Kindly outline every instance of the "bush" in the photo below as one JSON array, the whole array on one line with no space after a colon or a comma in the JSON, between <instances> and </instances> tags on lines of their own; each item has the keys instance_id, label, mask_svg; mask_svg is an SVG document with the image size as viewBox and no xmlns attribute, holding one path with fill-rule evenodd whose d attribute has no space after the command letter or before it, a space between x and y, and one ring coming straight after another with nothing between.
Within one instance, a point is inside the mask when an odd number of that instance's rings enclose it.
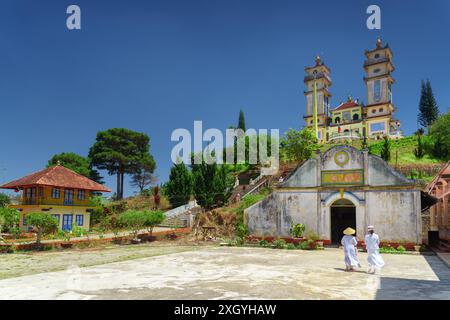
<instances>
[{"instance_id":1,"label":"bush","mask_svg":"<svg viewBox=\"0 0 450 320\"><path fill-rule=\"evenodd\" d=\"M272 242L272 243L275 248L280 249L284 249L286 246L286 241L282 239L277 239Z\"/></svg>"},{"instance_id":2,"label":"bush","mask_svg":"<svg viewBox=\"0 0 450 320\"><path fill-rule=\"evenodd\" d=\"M133 234L133 238L134 240L138 240L138 235L139 231L145 227L148 218L146 213L144 211L128 210L127 211L121 214L118 219L119 223L125 227L129 228L132 230Z\"/></svg>"},{"instance_id":3,"label":"bush","mask_svg":"<svg viewBox=\"0 0 450 320\"><path fill-rule=\"evenodd\" d=\"M262 247L269 247L270 245L270 243L266 240L264 239L259 241L259 245Z\"/></svg>"},{"instance_id":4,"label":"bush","mask_svg":"<svg viewBox=\"0 0 450 320\"><path fill-rule=\"evenodd\" d=\"M155 211L143 211L143 212L146 217L146 219L144 225L148 230L150 234L151 235L152 235L153 229L155 226L160 224L164 221L165 217L165 216L164 212L157 210Z\"/></svg>"},{"instance_id":5,"label":"bush","mask_svg":"<svg viewBox=\"0 0 450 320\"><path fill-rule=\"evenodd\" d=\"M18 211L16 209L0 207L0 232L14 233L18 228L20 219L20 215Z\"/></svg>"},{"instance_id":6,"label":"bush","mask_svg":"<svg viewBox=\"0 0 450 320\"><path fill-rule=\"evenodd\" d=\"M75 237L81 237L87 235L87 230L79 226L75 225L73 225L71 232L71 234Z\"/></svg>"},{"instance_id":7,"label":"bush","mask_svg":"<svg viewBox=\"0 0 450 320\"><path fill-rule=\"evenodd\" d=\"M306 236L307 239L313 241L313 242L319 240L319 236L313 231L312 230L308 232Z\"/></svg>"},{"instance_id":8,"label":"bush","mask_svg":"<svg viewBox=\"0 0 450 320\"><path fill-rule=\"evenodd\" d=\"M291 250L296 249L296 246L292 243L288 243L286 247L287 249Z\"/></svg>"},{"instance_id":9,"label":"bush","mask_svg":"<svg viewBox=\"0 0 450 320\"><path fill-rule=\"evenodd\" d=\"M404 246L400 245L397 247L397 251L401 252L405 252L406 250L406 248Z\"/></svg>"},{"instance_id":10,"label":"bush","mask_svg":"<svg viewBox=\"0 0 450 320\"><path fill-rule=\"evenodd\" d=\"M26 218L27 224L31 225L37 229L37 236L36 243L38 247L41 245L41 241L42 235L50 234L56 232L58 229L58 222L56 218L45 212L32 212L28 214L27 213Z\"/></svg>"},{"instance_id":11,"label":"bush","mask_svg":"<svg viewBox=\"0 0 450 320\"><path fill-rule=\"evenodd\" d=\"M313 249L314 241L310 239L309 240L303 241L299 244L300 249L305 250L309 250Z\"/></svg>"},{"instance_id":12,"label":"bush","mask_svg":"<svg viewBox=\"0 0 450 320\"><path fill-rule=\"evenodd\" d=\"M292 226L291 235L296 238L301 238L305 230L305 225L300 223L298 224L293 224Z\"/></svg>"},{"instance_id":13,"label":"bush","mask_svg":"<svg viewBox=\"0 0 450 320\"><path fill-rule=\"evenodd\" d=\"M7 194L1 193L0 194L0 208L4 208L5 207L11 203L10 198Z\"/></svg>"}]
</instances>

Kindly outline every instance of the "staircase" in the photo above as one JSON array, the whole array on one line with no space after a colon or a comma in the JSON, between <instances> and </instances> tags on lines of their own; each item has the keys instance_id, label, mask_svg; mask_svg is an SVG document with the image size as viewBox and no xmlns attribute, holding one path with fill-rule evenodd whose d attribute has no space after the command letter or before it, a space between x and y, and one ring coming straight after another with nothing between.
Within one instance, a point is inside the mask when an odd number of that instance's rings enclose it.
<instances>
[{"instance_id":1,"label":"staircase","mask_svg":"<svg viewBox=\"0 0 450 320\"><path fill-rule=\"evenodd\" d=\"M436 247L434 248L439 252L443 252L450 253L450 240L442 239L440 239Z\"/></svg>"}]
</instances>

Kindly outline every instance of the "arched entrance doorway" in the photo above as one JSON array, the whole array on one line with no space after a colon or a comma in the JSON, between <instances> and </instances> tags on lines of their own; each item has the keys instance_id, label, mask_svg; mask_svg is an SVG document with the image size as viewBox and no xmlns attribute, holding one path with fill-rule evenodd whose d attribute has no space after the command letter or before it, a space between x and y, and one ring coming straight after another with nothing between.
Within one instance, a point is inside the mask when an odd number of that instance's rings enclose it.
<instances>
[{"instance_id":1,"label":"arched entrance doorway","mask_svg":"<svg viewBox=\"0 0 450 320\"><path fill-rule=\"evenodd\" d=\"M331 206L331 240L333 244L339 244L343 236L343 232L348 226L356 230L356 209L354 204L350 200L344 199L337 199Z\"/></svg>"}]
</instances>

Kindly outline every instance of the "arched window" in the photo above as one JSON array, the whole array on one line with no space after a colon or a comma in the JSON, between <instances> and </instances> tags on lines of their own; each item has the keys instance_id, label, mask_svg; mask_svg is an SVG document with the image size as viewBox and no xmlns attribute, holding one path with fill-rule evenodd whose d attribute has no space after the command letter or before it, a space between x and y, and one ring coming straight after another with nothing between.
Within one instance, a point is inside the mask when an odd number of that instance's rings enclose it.
<instances>
[{"instance_id":1,"label":"arched window","mask_svg":"<svg viewBox=\"0 0 450 320\"><path fill-rule=\"evenodd\" d=\"M385 110L383 108L379 108L379 112L381 113Z\"/></svg>"},{"instance_id":2,"label":"arched window","mask_svg":"<svg viewBox=\"0 0 450 320\"><path fill-rule=\"evenodd\" d=\"M335 119L335 123L340 123L340 117L336 117Z\"/></svg>"},{"instance_id":3,"label":"arched window","mask_svg":"<svg viewBox=\"0 0 450 320\"><path fill-rule=\"evenodd\" d=\"M353 120L355 121L359 120L359 115L358 114L354 114L353 116Z\"/></svg>"}]
</instances>

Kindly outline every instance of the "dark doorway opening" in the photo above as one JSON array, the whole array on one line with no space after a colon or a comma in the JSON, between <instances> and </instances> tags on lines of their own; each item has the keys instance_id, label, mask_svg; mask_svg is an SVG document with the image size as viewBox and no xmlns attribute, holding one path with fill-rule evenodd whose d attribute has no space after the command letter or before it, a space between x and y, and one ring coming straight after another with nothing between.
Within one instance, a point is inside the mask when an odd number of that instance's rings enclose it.
<instances>
[{"instance_id":1,"label":"dark doorway opening","mask_svg":"<svg viewBox=\"0 0 450 320\"><path fill-rule=\"evenodd\" d=\"M339 244L343 236L343 232L348 226L356 230L356 209L352 202L346 199L339 199L332 204L331 209L331 240L333 244Z\"/></svg>"}]
</instances>

